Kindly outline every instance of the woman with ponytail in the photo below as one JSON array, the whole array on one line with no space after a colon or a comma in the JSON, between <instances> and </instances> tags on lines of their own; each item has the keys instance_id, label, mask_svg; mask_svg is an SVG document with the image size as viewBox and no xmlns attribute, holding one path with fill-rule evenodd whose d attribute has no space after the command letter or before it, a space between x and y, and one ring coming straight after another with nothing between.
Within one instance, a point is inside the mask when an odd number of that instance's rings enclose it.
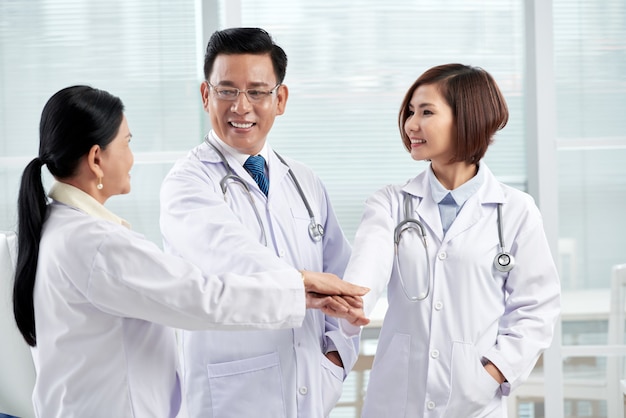
<instances>
[{"instance_id":1,"label":"woman with ponytail","mask_svg":"<svg viewBox=\"0 0 626 418\"><path fill-rule=\"evenodd\" d=\"M38 417L175 417L179 413L181 401L174 328L209 329L292 328L301 324L307 306L356 322L363 321L360 296L367 290L343 281L331 274L298 271L288 266L271 272L258 272L248 275L203 276L199 269L177 257L165 254L145 237L130 230L129 224L105 208L104 204L110 196L129 193L133 155L129 146L131 136L121 100L104 91L85 86L73 86L61 90L52 96L44 107L41 118L39 155L28 164L23 173L18 201L18 257L13 298L16 323L26 342L31 346L37 376L33 396L34 408ZM46 196L41 177L44 164L56 180ZM322 295L349 295L344 297Z\"/></svg>"}]
</instances>

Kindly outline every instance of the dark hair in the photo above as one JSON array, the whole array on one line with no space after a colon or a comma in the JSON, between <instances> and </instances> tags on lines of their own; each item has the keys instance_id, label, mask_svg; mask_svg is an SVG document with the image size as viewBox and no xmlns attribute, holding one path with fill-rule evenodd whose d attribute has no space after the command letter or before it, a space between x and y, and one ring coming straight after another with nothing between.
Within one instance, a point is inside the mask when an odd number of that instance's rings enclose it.
<instances>
[{"instance_id":1,"label":"dark hair","mask_svg":"<svg viewBox=\"0 0 626 418\"><path fill-rule=\"evenodd\" d=\"M48 203L41 179L41 167L45 164L52 175L59 180L75 174L81 158L87 154L95 144L104 149L116 136L122 123L124 106L120 99L104 91L87 86L72 86L61 90L53 95L43 108L40 124L40 134L39 155L27 165L22 175L18 198L18 253L13 295L13 309L17 326L29 346L36 346L36 335L33 296L42 228L46 217Z\"/></svg>"},{"instance_id":2,"label":"dark hair","mask_svg":"<svg viewBox=\"0 0 626 418\"><path fill-rule=\"evenodd\" d=\"M410 141L404 129L404 125L409 116L409 104L416 89L423 85L436 85L452 110L455 123L456 139L455 155L451 162L458 162L463 161L474 164L482 159L496 132L504 127L508 121L509 114L506 102L500 90L492 76L482 68L469 66L461 64L447 64L431 68L422 74L408 90L401 105L398 120L402 141L406 149L410 151Z\"/></svg>"},{"instance_id":3,"label":"dark hair","mask_svg":"<svg viewBox=\"0 0 626 418\"><path fill-rule=\"evenodd\" d=\"M210 38L206 50L204 64L204 75L206 80L208 80L212 71L214 62L216 58L219 54L270 54L276 78L279 84L283 82L285 77L287 64L287 55L281 47L275 44L269 33L260 28L230 28L223 30L214 32Z\"/></svg>"}]
</instances>

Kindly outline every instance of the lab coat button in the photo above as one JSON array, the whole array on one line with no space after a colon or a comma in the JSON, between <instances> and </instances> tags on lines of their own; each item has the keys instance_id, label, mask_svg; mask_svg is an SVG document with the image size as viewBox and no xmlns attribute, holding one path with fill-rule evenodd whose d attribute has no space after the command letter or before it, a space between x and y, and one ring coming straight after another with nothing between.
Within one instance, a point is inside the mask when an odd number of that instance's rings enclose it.
<instances>
[{"instance_id":1,"label":"lab coat button","mask_svg":"<svg viewBox=\"0 0 626 418\"><path fill-rule=\"evenodd\" d=\"M299 393L302 395L306 395L308 392L308 388L305 386L303 386L299 388Z\"/></svg>"},{"instance_id":2,"label":"lab coat button","mask_svg":"<svg viewBox=\"0 0 626 418\"><path fill-rule=\"evenodd\" d=\"M433 401L429 401L427 404L427 408L430 410L433 410L434 409L436 405Z\"/></svg>"},{"instance_id":3,"label":"lab coat button","mask_svg":"<svg viewBox=\"0 0 626 418\"><path fill-rule=\"evenodd\" d=\"M285 251L283 250L279 250L278 254L280 258L281 257L284 257L285 255Z\"/></svg>"},{"instance_id":4,"label":"lab coat button","mask_svg":"<svg viewBox=\"0 0 626 418\"><path fill-rule=\"evenodd\" d=\"M439 311L440 310L443 308L443 303L440 301L436 301L438 302L435 302L434 306L435 310Z\"/></svg>"},{"instance_id":5,"label":"lab coat button","mask_svg":"<svg viewBox=\"0 0 626 418\"><path fill-rule=\"evenodd\" d=\"M447 257L447 253L445 252L441 252L438 254L438 258L441 260L445 260Z\"/></svg>"},{"instance_id":6,"label":"lab coat button","mask_svg":"<svg viewBox=\"0 0 626 418\"><path fill-rule=\"evenodd\" d=\"M431 356L433 359L437 359L439 356L439 351L437 349L433 349L431 352Z\"/></svg>"}]
</instances>

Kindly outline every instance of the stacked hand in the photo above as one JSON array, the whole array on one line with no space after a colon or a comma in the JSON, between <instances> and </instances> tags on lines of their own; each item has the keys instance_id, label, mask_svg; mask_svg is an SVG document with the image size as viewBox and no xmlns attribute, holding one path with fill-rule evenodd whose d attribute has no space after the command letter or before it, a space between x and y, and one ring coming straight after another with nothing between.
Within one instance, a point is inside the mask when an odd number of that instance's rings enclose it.
<instances>
[{"instance_id":1,"label":"stacked hand","mask_svg":"<svg viewBox=\"0 0 626 418\"><path fill-rule=\"evenodd\" d=\"M333 274L307 271L302 271L306 296L306 307L319 309L325 314L336 317L345 319L354 325L358 326L367 325L370 321L364 316L362 296L368 293L369 289L343 281L337 276Z\"/></svg>"}]
</instances>

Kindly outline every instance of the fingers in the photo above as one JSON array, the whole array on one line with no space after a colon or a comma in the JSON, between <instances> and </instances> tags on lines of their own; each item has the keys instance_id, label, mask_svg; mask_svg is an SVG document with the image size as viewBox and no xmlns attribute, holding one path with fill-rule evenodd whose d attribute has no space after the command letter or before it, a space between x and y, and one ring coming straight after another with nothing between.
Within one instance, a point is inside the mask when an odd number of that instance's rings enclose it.
<instances>
[{"instance_id":1,"label":"fingers","mask_svg":"<svg viewBox=\"0 0 626 418\"><path fill-rule=\"evenodd\" d=\"M313 292L306 292L306 307L308 308L319 309L323 310L328 309L331 313L328 315L336 316L345 314L349 312L350 308L347 303L338 301L337 299L333 299L331 296L323 295Z\"/></svg>"},{"instance_id":2,"label":"fingers","mask_svg":"<svg viewBox=\"0 0 626 418\"><path fill-rule=\"evenodd\" d=\"M370 289L344 281L334 274L317 272L302 271L306 292L307 308L311 308L320 309L323 313L327 315L345 319L353 325L358 326L363 326L369 323L363 311L363 301L361 297L369 292Z\"/></svg>"},{"instance_id":3,"label":"fingers","mask_svg":"<svg viewBox=\"0 0 626 418\"><path fill-rule=\"evenodd\" d=\"M320 309L324 314L347 320L351 324L355 326L362 326L366 325L371 321L365 317L363 311L359 309L351 309L347 312L339 311L334 310L328 306L326 306Z\"/></svg>"},{"instance_id":4,"label":"fingers","mask_svg":"<svg viewBox=\"0 0 626 418\"><path fill-rule=\"evenodd\" d=\"M341 280L341 295L354 296L363 296L368 293L371 289L357 285Z\"/></svg>"},{"instance_id":5,"label":"fingers","mask_svg":"<svg viewBox=\"0 0 626 418\"><path fill-rule=\"evenodd\" d=\"M311 307L320 309L320 306L326 306L339 312L346 312L352 309L362 309L363 305L362 299L359 297L333 295L335 296L324 295L314 292L307 292L307 308ZM311 301L316 306L308 306L310 297Z\"/></svg>"},{"instance_id":6,"label":"fingers","mask_svg":"<svg viewBox=\"0 0 626 418\"><path fill-rule=\"evenodd\" d=\"M327 295L363 296L368 293L370 289L341 280L337 275L327 273L305 271L301 271L304 278L305 290Z\"/></svg>"},{"instance_id":7,"label":"fingers","mask_svg":"<svg viewBox=\"0 0 626 418\"><path fill-rule=\"evenodd\" d=\"M351 324L355 326L363 326L368 325L370 321L367 317L366 319L363 309L351 309L343 318Z\"/></svg>"},{"instance_id":8,"label":"fingers","mask_svg":"<svg viewBox=\"0 0 626 418\"><path fill-rule=\"evenodd\" d=\"M369 324L370 320L364 316L354 315L350 316L352 317L346 318L352 325L357 326L365 326Z\"/></svg>"},{"instance_id":9,"label":"fingers","mask_svg":"<svg viewBox=\"0 0 626 418\"><path fill-rule=\"evenodd\" d=\"M307 292L306 301L307 299L307 308L320 309L324 314L335 317L344 319L353 325L358 326L362 326L367 325L370 321L365 316L363 309L352 307L344 297L338 296L330 296L322 295L312 292Z\"/></svg>"},{"instance_id":10,"label":"fingers","mask_svg":"<svg viewBox=\"0 0 626 418\"><path fill-rule=\"evenodd\" d=\"M352 307L351 305L344 297L340 296L330 296L331 299L333 304L331 307L335 308L335 306L340 306L342 311L345 309L346 312L350 310Z\"/></svg>"},{"instance_id":11,"label":"fingers","mask_svg":"<svg viewBox=\"0 0 626 418\"><path fill-rule=\"evenodd\" d=\"M356 308L358 309L363 308L363 299L359 296L349 296L345 295L341 297L348 303L351 308Z\"/></svg>"}]
</instances>

